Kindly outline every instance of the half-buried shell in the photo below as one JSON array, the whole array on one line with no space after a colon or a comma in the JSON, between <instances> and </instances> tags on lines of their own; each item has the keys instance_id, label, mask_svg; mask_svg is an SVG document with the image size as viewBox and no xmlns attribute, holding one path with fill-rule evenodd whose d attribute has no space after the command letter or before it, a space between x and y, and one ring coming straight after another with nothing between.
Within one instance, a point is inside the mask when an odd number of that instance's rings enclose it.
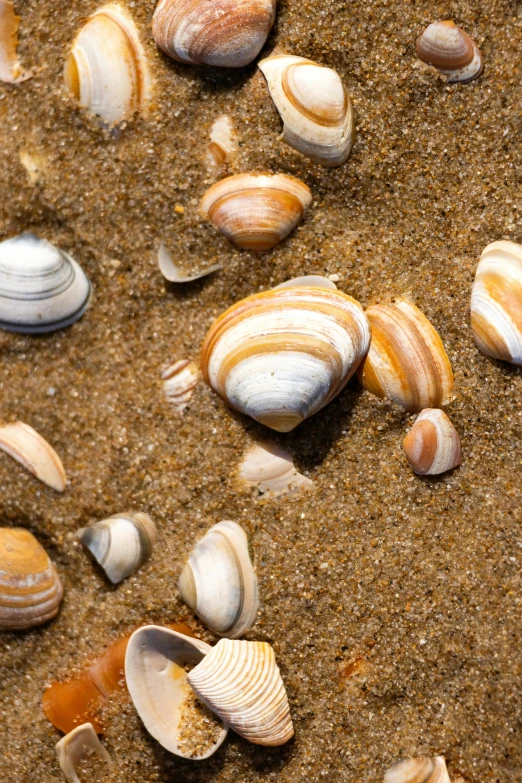
<instances>
[{"instance_id":1,"label":"half-buried shell","mask_svg":"<svg viewBox=\"0 0 522 783\"><path fill-rule=\"evenodd\" d=\"M450 783L450 779L448 774L444 757L439 756L432 758L426 757L410 758L404 759L397 762L386 772L383 783Z\"/></svg>"},{"instance_id":2,"label":"half-buried shell","mask_svg":"<svg viewBox=\"0 0 522 783\"><path fill-rule=\"evenodd\" d=\"M20 421L0 426L0 448L21 464L40 480L58 492L63 492L66 487L66 474L61 460L57 453L43 437L35 430L25 423Z\"/></svg>"},{"instance_id":3,"label":"half-buried shell","mask_svg":"<svg viewBox=\"0 0 522 783\"><path fill-rule=\"evenodd\" d=\"M416 48L419 59L434 67L447 77L450 83L467 83L477 78L482 74L484 67L482 55L476 44L468 34L450 20L434 22L426 28L417 40Z\"/></svg>"},{"instance_id":4,"label":"half-buried shell","mask_svg":"<svg viewBox=\"0 0 522 783\"><path fill-rule=\"evenodd\" d=\"M60 740L56 745L56 751L60 767L68 783L81 783L77 773L77 767L85 755L87 750L93 750L108 764L112 763L110 755L100 742L94 729L91 723L86 723L74 729Z\"/></svg>"},{"instance_id":5,"label":"half-buried shell","mask_svg":"<svg viewBox=\"0 0 522 783\"><path fill-rule=\"evenodd\" d=\"M313 488L313 482L296 470L291 455L276 444L270 443L254 443L246 453L239 469L239 478L251 487L257 487L260 493L272 495L290 494L301 489L309 489Z\"/></svg>"},{"instance_id":6,"label":"half-buried shell","mask_svg":"<svg viewBox=\"0 0 522 783\"><path fill-rule=\"evenodd\" d=\"M437 475L453 469L461 464L461 447L459 435L448 416L442 411L438 409L425 409L420 413L411 429L404 440L403 447L409 462L414 472L419 475Z\"/></svg>"},{"instance_id":7,"label":"half-buried shell","mask_svg":"<svg viewBox=\"0 0 522 783\"><path fill-rule=\"evenodd\" d=\"M17 35L20 19L15 13L13 3L8 0L0 0L0 81L6 83L17 84L26 80L33 75L29 72L24 72L19 61L17 54L18 39Z\"/></svg>"}]
</instances>

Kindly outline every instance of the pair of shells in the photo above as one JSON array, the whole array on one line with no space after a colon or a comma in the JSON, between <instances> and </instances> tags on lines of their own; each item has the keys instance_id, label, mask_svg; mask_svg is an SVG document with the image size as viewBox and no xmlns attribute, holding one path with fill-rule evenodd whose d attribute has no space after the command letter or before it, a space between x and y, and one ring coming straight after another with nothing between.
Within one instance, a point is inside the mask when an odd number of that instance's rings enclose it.
<instances>
[{"instance_id":1,"label":"pair of shells","mask_svg":"<svg viewBox=\"0 0 522 783\"><path fill-rule=\"evenodd\" d=\"M43 548L29 531L22 528L0 528L0 630L22 630L43 624L57 614L63 595L63 590L57 570Z\"/></svg>"},{"instance_id":2,"label":"pair of shells","mask_svg":"<svg viewBox=\"0 0 522 783\"><path fill-rule=\"evenodd\" d=\"M484 67L482 55L477 46L467 33L457 26L450 20L430 24L418 38L416 48L418 57L424 62L434 67L447 77L450 83L467 83L477 78L482 74Z\"/></svg>"},{"instance_id":3,"label":"pair of shells","mask_svg":"<svg viewBox=\"0 0 522 783\"><path fill-rule=\"evenodd\" d=\"M437 475L453 469L461 464L461 447L459 435L448 416L442 411L438 409L425 409L420 414L403 442L403 447L409 463L416 474L421 475Z\"/></svg>"},{"instance_id":4,"label":"pair of shells","mask_svg":"<svg viewBox=\"0 0 522 783\"><path fill-rule=\"evenodd\" d=\"M438 756L433 758L426 757L410 758L404 759L397 762L386 772L383 783L451 783L444 757Z\"/></svg>"},{"instance_id":5,"label":"pair of shells","mask_svg":"<svg viewBox=\"0 0 522 783\"><path fill-rule=\"evenodd\" d=\"M272 647L268 643L222 639L213 648L203 642L158 626L145 626L134 633L129 642L125 662L125 675L129 691L135 707L148 732L164 747L174 754L197 760L206 759L216 751L225 739L229 727L248 740L257 744L272 746L283 744L293 736L293 727L286 693ZM185 748L184 737L186 733L186 705L193 694L221 720L221 727L214 726L214 736L209 735L206 743L197 744L189 754ZM194 666L187 674L186 668Z\"/></svg>"}]
</instances>

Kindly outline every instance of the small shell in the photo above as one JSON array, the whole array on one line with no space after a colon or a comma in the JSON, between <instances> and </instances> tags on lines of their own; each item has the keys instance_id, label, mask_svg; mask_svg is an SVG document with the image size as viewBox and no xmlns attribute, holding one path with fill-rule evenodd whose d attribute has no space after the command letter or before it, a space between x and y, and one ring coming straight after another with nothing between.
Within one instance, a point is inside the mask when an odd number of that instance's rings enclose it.
<instances>
[{"instance_id":1,"label":"small shell","mask_svg":"<svg viewBox=\"0 0 522 783\"><path fill-rule=\"evenodd\" d=\"M423 757L406 759L396 762L386 773L384 777L384 783L451 783L447 770L444 757L440 756L433 758Z\"/></svg>"},{"instance_id":2,"label":"small shell","mask_svg":"<svg viewBox=\"0 0 522 783\"><path fill-rule=\"evenodd\" d=\"M77 534L81 541L104 570L107 576L113 584L117 584L140 568L150 556L157 541L157 530L155 525L148 515L140 512L129 512L114 515L97 523L93 526L80 529Z\"/></svg>"},{"instance_id":3,"label":"small shell","mask_svg":"<svg viewBox=\"0 0 522 783\"><path fill-rule=\"evenodd\" d=\"M153 19L153 37L160 48L173 59L188 63L227 67L242 67L253 61L263 46L274 22L276 0L215 0L211 2L204 0L160 0L156 8Z\"/></svg>"},{"instance_id":4,"label":"small shell","mask_svg":"<svg viewBox=\"0 0 522 783\"><path fill-rule=\"evenodd\" d=\"M148 732L165 748L176 755L195 760L202 760L211 756L220 746L227 735L228 727L212 726L213 733L202 746L198 746L196 751L188 753L184 748L185 723L187 716L187 701L192 695L187 681L186 666L197 664L212 650L206 643L159 626L149 625L141 628L133 634L128 644L125 662L125 673L128 689L135 707Z\"/></svg>"},{"instance_id":5,"label":"small shell","mask_svg":"<svg viewBox=\"0 0 522 783\"><path fill-rule=\"evenodd\" d=\"M62 463L58 455L46 440L30 426L19 421L12 424L0 426L0 448L20 463L30 472L43 482L58 492L64 492L66 485L66 474Z\"/></svg>"},{"instance_id":6,"label":"small shell","mask_svg":"<svg viewBox=\"0 0 522 783\"><path fill-rule=\"evenodd\" d=\"M259 62L259 67L265 76L271 96L284 123L283 140L295 149L311 158L314 162L331 167L339 166L347 160L353 144L354 132L354 116L350 99L336 71L318 64L306 58L282 54L272 56Z\"/></svg>"},{"instance_id":7,"label":"small shell","mask_svg":"<svg viewBox=\"0 0 522 783\"><path fill-rule=\"evenodd\" d=\"M266 443L255 443L248 450L240 467L239 474L241 479L251 486L258 488L260 492L277 495L290 493L303 489L309 489L313 487L313 482L296 470L291 455L283 449L274 444Z\"/></svg>"},{"instance_id":8,"label":"small shell","mask_svg":"<svg viewBox=\"0 0 522 783\"><path fill-rule=\"evenodd\" d=\"M475 342L480 351L488 356L522 366L522 245L507 241L497 241L488 245L482 253L477 269L471 297L471 325Z\"/></svg>"},{"instance_id":9,"label":"small shell","mask_svg":"<svg viewBox=\"0 0 522 783\"><path fill-rule=\"evenodd\" d=\"M231 521L223 521L213 526L195 546L181 573L178 585L183 600L211 630L222 636L233 638L240 637L250 629L256 620L259 604L257 579L250 558L246 533L240 526Z\"/></svg>"},{"instance_id":10,"label":"small shell","mask_svg":"<svg viewBox=\"0 0 522 783\"><path fill-rule=\"evenodd\" d=\"M420 60L434 67L447 77L450 83L467 83L477 78L482 74L484 67L483 59L480 51L470 36L450 20L430 24L418 38L416 46L417 54Z\"/></svg>"},{"instance_id":11,"label":"small shell","mask_svg":"<svg viewBox=\"0 0 522 783\"><path fill-rule=\"evenodd\" d=\"M417 307L403 299L397 299L394 304L386 305L382 304L369 307L366 312L371 326L372 337L368 354L358 371L358 377L364 388L379 397L387 397L410 411L419 412L426 407L438 407L448 401L454 382L451 366L440 337L430 322Z\"/></svg>"},{"instance_id":12,"label":"small shell","mask_svg":"<svg viewBox=\"0 0 522 783\"><path fill-rule=\"evenodd\" d=\"M246 739L259 745L274 746L285 744L294 734L287 695L275 658L273 648L267 643L221 639L187 676L188 681L201 700L231 728Z\"/></svg>"},{"instance_id":13,"label":"small shell","mask_svg":"<svg viewBox=\"0 0 522 783\"><path fill-rule=\"evenodd\" d=\"M20 630L40 625L57 615L63 595L63 589L56 569L44 549L28 530L21 528L0 528L0 630Z\"/></svg>"},{"instance_id":14,"label":"small shell","mask_svg":"<svg viewBox=\"0 0 522 783\"><path fill-rule=\"evenodd\" d=\"M421 412L403 442L403 446L408 460L414 472L419 475L437 475L453 469L461 464L461 447L459 435L451 421L445 413L438 409L427 408Z\"/></svg>"},{"instance_id":15,"label":"small shell","mask_svg":"<svg viewBox=\"0 0 522 783\"><path fill-rule=\"evenodd\" d=\"M164 381L164 391L166 399L172 403L178 413L182 413L189 404L199 380L200 373L198 368L194 363L187 360L181 360L172 364L163 372L162 377Z\"/></svg>"},{"instance_id":16,"label":"small shell","mask_svg":"<svg viewBox=\"0 0 522 783\"><path fill-rule=\"evenodd\" d=\"M331 279L318 275L306 275L295 278L293 278L277 285L271 290L277 290L285 288L316 287L337 290L337 287Z\"/></svg>"},{"instance_id":17,"label":"small shell","mask_svg":"<svg viewBox=\"0 0 522 783\"><path fill-rule=\"evenodd\" d=\"M287 432L329 403L345 386L368 350L370 335L369 324L359 303L339 291L313 287L294 287L269 291L251 296L235 304L219 317L208 333L202 348L201 363L205 381L234 408L277 431Z\"/></svg>"},{"instance_id":18,"label":"small shell","mask_svg":"<svg viewBox=\"0 0 522 783\"><path fill-rule=\"evenodd\" d=\"M272 248L284 239L298 224L304 217L312 202L312 196L308 187L301 181L288 175L238 174L222 180L211 187L204 196L200 205L201 213L207 218L231 241L241 248L259 251Z\"/></svg>"},{"instance_id":19,"label":"small shell","mask_svg":"<svg viewBox=\"0 0 522 783\"><path fill-rule=\"evenodd\" d=\"M91 723L85 723L73 730L61 739L56 745L56 751L60 767L68 783L80 783L76 769L85 754L86 749L91 749L97 752L100 757L110 765L112 761L110 755L100 742L94 729Z\"/></svg>"},{"instance_id":20,"label":"small shell","mask_svg":"<svg viewBox=\"0 0 522 783\"><path fill-rule=\"evenodd\" d=\"M91 295L91 284L80 266L66 253L45 240L29 233L25 233L0 243L0 328L19 333L46 333L69 326L80 318L87 309Z\"/></svg>"},{"instance_id":21,"label":"small shell","mask_svg":"<svg viewBox=\"0 0 522 783\"><path fill-rule=\"evenodd\" d=\"M210 161L214 166L224 166L237 153L237 146L234 129L230 118L226 115L220 115L214 122L211 128L210 135L209 153Z\"/></svg>"},{"instance_id":22,"label":"small shell","mask_svg":"<svg viewBox=\"0 0 522 783\"><path fill-rule=\"evenodd\" d=\"M13 3L8 0L0 0L0 81L7 83L16 84L31 78L32 74L29 72L24 72L18 59L17 53L18 39L17 35L20 21L20 17L16 16Z\"/></svg>"},{"instance_id":23,"label":"small shell","mask_svg":"<svg viewBox=\"0 0 522 783\"><path fill-rule=\"evenodd\" d=\"M48 162L46 158L41 154L37 152L31 152L27 150L20 150L19 155L19 159L27 174L28 179L31 185L35 185L39 184L44 180Z\"/></svg>"},{"instance_id":24,"label":"small shell","mask_svg":"<svg viewBox=\"0 0 522 783\"><path fill-rule=\"evenodd\" d=\"M150 97L151 85L147 63L135 24L126 11L117 4L109 4L97 10L87 21L76 38L64 66L64 82L67 89L80 105L101 118L109 128L131 118L136 112L145 110Z\"/></svg>"},{"instance_id":25,"label":"small shell","mask_svg":"<svg viewBox=\"0 0 522 783\"><path fill-rule=\"evenodd\" d=\"M158 253L158 264L161 272L165 279L174 283L183 283L192 282L222 269L221 264L215 264L202 271L192 275L187 275L183 273L181 269L173 260L163 241L160 245Z\"/></svg>"}]
</instances>

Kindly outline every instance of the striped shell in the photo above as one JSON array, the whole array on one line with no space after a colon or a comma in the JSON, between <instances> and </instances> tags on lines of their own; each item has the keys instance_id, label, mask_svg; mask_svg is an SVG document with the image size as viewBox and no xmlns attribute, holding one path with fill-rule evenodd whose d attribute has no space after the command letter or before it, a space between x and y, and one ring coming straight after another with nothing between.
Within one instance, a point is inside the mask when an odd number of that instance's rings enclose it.
<instances>
[{"instance_id":1,"label":"striped shell","mask_svg":"<svg viewBox=\"0 0 522 783\"><path fill-rule=\"evenodd\" d=\"M444 757L439 756L432 758L427 757L411 758L405 759L397 762L386 772L383 783L450 783L450 779L448 774Z\"/></svg>"},{"instance_id":2,"label":"striped shell","mask_svg":"<svg viewBox=\"0 0 522 783\"><path fill-rule=\"evenodd\" d=\"M312 196L308 187L298 179L284 174L271 175L259 174L238 174L224 179L212 186L206 193L201 201L200 210L204 217L208 218L227 238L241 248L259 251L272 248L285 238L298 224L304 217L312 202Z\"/></svg>"},{"instance_id":3,"label":"striped shell","mask_svg":"<svg viewBox=\"0 0 522 783\"><path fill-rule=\"evenodd\" d=\"M187 676L188 681L200 699L231 728L246 739L259 745L276 746L286 743L294 734L287 695L275 658L274 650L268 643L221 639Z\"/></svg>"},{"instance_id":4,"label":"striped shell","mask_svg":"<svg viewBox=\"0 0 522 783\"><path fill-rule=\"evenodd\" d=\"M28 530L21 528L0 528L0 630L19 630L39 625L54 617L57 613L63 596L63 589L56 569L44 549Z\"/></svg>"},{"instance_id":5,"label":"striped shell","mask_svg":"<svg viewBox=\"0 0 522 783\"><path fill-rule=\"evenodd\" d=\"M452 22L448 20L430 24L418 38L416 46L417 54L420 60L434 67L447 77L450 83L467 83L480 76L484 68L483 59L480 51L470 36Z\"/></svg>"},{"instance_id":6,"label":"striped shell","mask_svg":"<svg viewBox=\"0 0 522 783\"><path fill-rule=\"evenodd\" d=\"M71 731L56 744L56 751L59 765L68 783L81 783L77 773L77 768L83 758L86 754L87 749L95 751L102 760L111 765L111 757L99 740L92 724L90 723L85 723Z\"/></svg>"},{"instance_id":7,"label":"striped shell","mask_svg":"<svg viewBox=\"0 0 522 783\"><path fill-rule=\"evenodd\" d=\"M344 387L368 350L370 334L367 318L358 302L341 292L324 288L300 287L276 289L251 296L235 304L219 317L209 331L202 347L201 362L205 381L234 408L277 431L287 432L329 403Z\"/></svg>"},{"instance_id":8,"label":"striped shell","mask_svg":"<svg viewBox=\"0 0 522 783\"><path fill-rule=\"evenodd\" d=\"M358 376L364 388L379 397L387 397L410 411L419 412L426 407L438 407L447 401L452 390L454 381L451 366L440 337L430 322L416 306L402 299L397 299L395 303L387 305L381 304L370 307L365 311L371 325L372 337L369 352L359 369Z\"/></svg>"},{"instance_id":9,"label":"striped shell","mask_svg":"<svg viewBox=\"0 0 522 783\"><path fill-rule=\"evenodd\" d=\"M522 245L507 241L496 241L487 246L481 256L477 269L471 297L471 325L475 342L480 351L488 356L522 366Z\"/></svg>"},{"instance_id":10,"label":"striped shell","mask_svg":"<svg viewBox=\"0 0 522 783\"><path fill-rule=\"evenodd\" d=\"M456 467L461 464L461 447L459 435L448 416L441 410L428 408L421 412L403 442L403 447L409 462L414 472L419 475L435 475L443 473Z\"/></svg>"}]
</instances>

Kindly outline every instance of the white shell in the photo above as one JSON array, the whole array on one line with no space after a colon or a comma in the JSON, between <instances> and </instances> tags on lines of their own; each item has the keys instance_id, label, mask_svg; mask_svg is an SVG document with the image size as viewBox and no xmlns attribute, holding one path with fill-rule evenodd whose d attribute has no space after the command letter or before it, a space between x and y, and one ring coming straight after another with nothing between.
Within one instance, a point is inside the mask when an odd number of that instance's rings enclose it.
<instances>
[{"instance_id":1,"label":"white shell","mask_svg":"<svg viewBox=\"0 0 522 783\"><path fill-rule=\"evenodd\" d=\"M86 749L94 749L98 754L106 763L111 764L111 757L100 741L91 723L86 723L79 726L64 736L56 745L56 751L60 767L68 783L80 783L76 769L85 754Z\"/></svg>"},{"instance_id":2,"label":"white shell","mask_svg":"<svg viewBox=\"0 0 522 783\"><path fill-rule=\"evenodd\" d=\"M222 636L233 638L240 637L255 623L259 606L257 579L250 558L246 533L240 526L231 521L223 521L213 526L195 546L181 573L178 585L183 600L211 630Z\"/></svg>"},{"instance_id":3,"label":"white shell","mask_svg":"<svg viewBox=\"0 0 522 783\"><path fill-rule=\"evenodd\" d=\"M192 397L200 376L199 371L196 365L188 360L179 360L171 365L163 372L162 376L165 396L168 401L172 403L178 413L182 413L188 405Z\"/></svg>"},{"instance_id":4,"label":"white shell","mask_svg":"<svg viewBox=\"0 0 522 783\"><path fill-rule=\"evenodd\" d=\"M347 160L353 144L354 132L354 115L349 97L336 71L302 57L279 54L263 60L258 64L267 81L270 93L284 123L283 140L295 149L311 158L314 162L331 167L342 165Z\"/></svg>"},{"instance_id":5,"label":"white shell","mask_svg":"<svg viewBox=\"0 0 522 783\"><path fill-rule=\"evenodd\" d=\"M59 492L64 492L66 485L66 474L62 463L56 452L44 438L30 426L19 421L12 424L0 426L0 448L20 463L40 480Z\"/></svg>"},{"instance_id":6,"label":"white shell","mask_svg":"<svg viewBox=\"0 0 522 783\"><path fill-rule=\"evenodd\" d=\"M444 757L440 756L432 758L426 757L410 758L398 761L387 771L384 777L384 783L451 783L447 770Z\"/></svg>"},{"instance_id":7,"label":"white shell","mask_svg":"<svg viewBox=\"0 0 522 783\"><path fill-rule=\"evenodd\" d=\"M104 570L107 576L113 583L117 584L140 568L150 556L157 541L157 530L155 524L147 514L139 512L128 512L114 515L91 526L79 530L77 536Z\"/></svg>"},{"instance_id":8,"label":"white shell","mask_svg":"<svg viewBox=\"0 0 522 783\"><path fill-rule=\"evenodd\" d=\"M249 485L257 487L261 493L266 493L275 495L292 493L301 489L309 489L313 487L313 482L296 470L290 454L275 444L267 443L255 443L248 450L240 466L239 473L240 478Z\"/></svg>"},{"instance_id":9,"label":"white shell","mask_svg":"<svg viewBox=\"0 0 522 783\"><path fill-rule=\"evenodd\" d=\"M184 274L180 267L174 262L163 241L160 245L158 253L158 264L161 272L165 279L174 283L181 283L192 282L222 269L221 264L215 264L200 272L190 275Z\"/></svg>"},{"instance_id":10,"label":"white shell","mask_svg":"<svg viewBox=\"0 0 522 783\"><path fill-rule=\"evenodd\" d=\"M179 756L200 760L210 757L219 747L227 736L228 727L224 726L215 742L209 747L198 755L187 755L183 750L180 734L183 726L183 705L191 691L184 666L198 664L212 648L202 641L159 626L149 625L141 628L134 632L128 643L125 660L125 677L128 689L135 707L148 732L167 750Z\"/></svg>"},{"instance_id":11,"label":"white shell","mask_svg":"<svg viewBox=\"0 0 522 783\"><path fill-rule=\"evenodd\" d=\"M315 287L335 290L338 288L331 279L318 275L306 275L290 279L274 287L272 290L277 290L286 288L307 287Z\"/></svg>"},{"instance_id":12,"label":"white shell","mask_svg":"<svg viewBox=\"0 0 522 783\"><path fill-rule=\"evenodd\" d=\"M227 164L237 151L236 135L229 115L220 115L214 122L211 128L210 134L209 155L210 162L214 166L219 166Z\"/></svg>"},{"instance_id":13,"label":"white shell","mask_svg":"<svg viewBox=\"0 0 522 783\"><path fill-rule=\"evenodd\" d=\"M449 83L468 83L482 74L484 67L483 59L480 51L469 35L450 20L434 22L428 26L418 38L416 48L418 57L424 62L434 67L447 77Z\"/></svg>"},{"instance_id":14,"label":"white shell","mask_svg":"<svg viewBox=\"0 0 522 783\"><path fill-rule=\"evenodd\" d=\"M404 440L403 445L407 458L414 472L419 475L437 475L453 469L461 464L461 447L459 435L448 416L442 410L429 408L423 410L417 418L413 426Z\"/></svg>"},{"instance_id":15,"label":"white shell","mask_svg":"<svg viewBox=\"0 0 522 783\"><path fill-rule=\"evenodd\" d=\"M91 284L80 266L66 253L48 242L29 233L25 233L0 243L0 328L19 333L45 333L69 326L83 315L88 306L91 295Z\"/></svg>"},{"instance_id":16,"label":"white shell","mask_svg":"<svg viewBox=\"0 0 522 783\"><path fill-rule=\"evenodd\" d=\"M288 741L294 734L287 695L275 658L274 650L268 643L221 639L198 665L187 675L187 679L201 700L236 732L253 743L270 746L281 745Z\"/></svg>"},{"instance_id":17,"label":"white shell","mask_svg":"<svg viewBox=\"0 0 522 783\"><path fill-rule=\"evenodd\" d=\"M6 83L17 84L26 80L32 76L32 73L23 71L17 55L17 50L18 40L17 35L20 19L21 18L15 15L13 3L8 0L0 0L0 81Z\"/></svg>"}]
</instances>

